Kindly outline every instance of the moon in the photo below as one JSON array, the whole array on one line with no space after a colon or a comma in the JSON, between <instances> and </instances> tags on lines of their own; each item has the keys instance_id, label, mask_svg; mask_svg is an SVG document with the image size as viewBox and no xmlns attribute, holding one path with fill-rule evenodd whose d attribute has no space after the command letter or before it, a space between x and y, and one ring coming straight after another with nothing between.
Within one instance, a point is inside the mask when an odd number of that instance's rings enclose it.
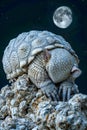
<instances>
[{"instance_id":1,"label":"moon","mask_svg":"<svg viewBox=\"0 0 87 130\"><path fill-rule=\"evenodd\" d=\"M58 7L54 12L53 17L53 21L54 23L57 27L65 29L66 28L72 23L72 12L70 8L66 6L60 6L62 7Z\"/></svg>"}]
</instances>

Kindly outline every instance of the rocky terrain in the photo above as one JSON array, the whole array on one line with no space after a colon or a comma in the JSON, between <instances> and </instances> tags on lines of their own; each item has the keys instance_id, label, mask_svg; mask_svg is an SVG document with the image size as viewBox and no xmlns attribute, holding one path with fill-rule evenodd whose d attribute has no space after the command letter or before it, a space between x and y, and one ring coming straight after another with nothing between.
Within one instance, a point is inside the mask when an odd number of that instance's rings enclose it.
<instances>
[{"instance_id":1,"label":"rocky terrain","mask_svg":"<svg viewBox=\"0 0 87 130\"><path fill-rule=\"evenodd\" d=\"M10 85L7 85L1 89L0 94L0 130L87 130L87 95L82 94L80 93L75 95L67 102L60 101L58 102L54 102L50 100L43 94L42 94L41 90L37 89L34 85L32 85L27 77L27 75L23 74L25 75L20 76L17 80Z\"/></svg>"}]
</instances>

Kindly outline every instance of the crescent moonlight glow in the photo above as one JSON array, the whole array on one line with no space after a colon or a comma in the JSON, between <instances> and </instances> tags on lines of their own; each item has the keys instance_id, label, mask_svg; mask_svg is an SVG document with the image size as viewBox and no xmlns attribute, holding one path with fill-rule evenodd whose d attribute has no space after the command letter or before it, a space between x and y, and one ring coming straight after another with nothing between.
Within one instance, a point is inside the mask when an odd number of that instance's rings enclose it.
<instances>
[{"instance_id":1,"label":"crescent moonlight glow","mask_svg":"<svg viewBox=\"0 0 87 130\"><path fill-rule=\"evenodd\" d=\"M54 13L53 16L53 21L56 26L60 28L67 28L72 22L72 12L70 8L66 6L62 6L58 8L57 8Z\"/></svg>"}]
</instances>

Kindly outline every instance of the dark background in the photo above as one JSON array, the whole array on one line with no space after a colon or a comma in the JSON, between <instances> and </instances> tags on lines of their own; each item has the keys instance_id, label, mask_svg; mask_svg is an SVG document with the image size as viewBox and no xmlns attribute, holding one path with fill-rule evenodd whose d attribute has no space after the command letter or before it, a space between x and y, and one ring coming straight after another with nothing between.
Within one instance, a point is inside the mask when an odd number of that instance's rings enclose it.
<instances>
[{"instance_id":1,"label":"dark background","mask_svg":"<svg viewBox=\"0 0 87 130\"><path fill-rule=\"evenodd\" d=\"M8 82L6 79L5 74L3 70L2 63L2 58L5 47L8 45L9 40L16 37L18 34L32 30L47 30L52 32L63 36L71 45L77 53L80 59L80 67L82 71L82 75L76 80L76 82L79 86L80 92L87 94L87 83L86 85L87 79L87 35L87 5L86 0L0 0L0 88L7 84ZM65 6L63 5L70 7L72 11L73 15L73 21L71 25L67 28L65 29L61 29L55 26L52 19L55 9L60 6Z\"/></svg>"}]
</instances>

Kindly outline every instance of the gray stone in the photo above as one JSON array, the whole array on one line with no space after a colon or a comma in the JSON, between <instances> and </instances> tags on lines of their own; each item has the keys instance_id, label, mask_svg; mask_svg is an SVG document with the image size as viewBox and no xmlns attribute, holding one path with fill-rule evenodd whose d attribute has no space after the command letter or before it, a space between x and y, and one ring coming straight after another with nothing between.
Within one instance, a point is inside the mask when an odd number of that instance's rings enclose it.
<instances>
[{"instance_id":1,"label":"gray stone","mask_svg":"<svg viewBox=\"0 0 87 130\"><path fill-rule=\"evenodd\" d=\"M42 94L40 90L38 91L32 87L36 87L35 86L28 88L28 91L23 98L21 95L21 92L20 95L21 97L18 102L17 107L14 107L12 100L16 98L18 98L19 94L18 91L16 94L13 90L14 88L15 87L10 87L16 96L10 98L12 98L10 101L7 97L7 99L6 101L4 97L5 102L2 101L2 108L0 108L0 115L5 118L1 118L0 121L0 130L39 130L43 129L41 130L86 130L87 128L87 95L82 94L80 93L75 95L67 102L60 101L58 102L51 101L44 95L46 94ZM29 99L32 95L31 90L36 96L32 97L31 100ZM7 109L6 105L8 101L8 106L9 104L8 109ZM16 83L11 84L16 87L15 85ZM24 89L23 91L25 91ZM27 95L27 99L26 97ZM22 77L23 79L23 76ZM31 95L28 95L29 94Z\"/></svg>"}]
</instances>

